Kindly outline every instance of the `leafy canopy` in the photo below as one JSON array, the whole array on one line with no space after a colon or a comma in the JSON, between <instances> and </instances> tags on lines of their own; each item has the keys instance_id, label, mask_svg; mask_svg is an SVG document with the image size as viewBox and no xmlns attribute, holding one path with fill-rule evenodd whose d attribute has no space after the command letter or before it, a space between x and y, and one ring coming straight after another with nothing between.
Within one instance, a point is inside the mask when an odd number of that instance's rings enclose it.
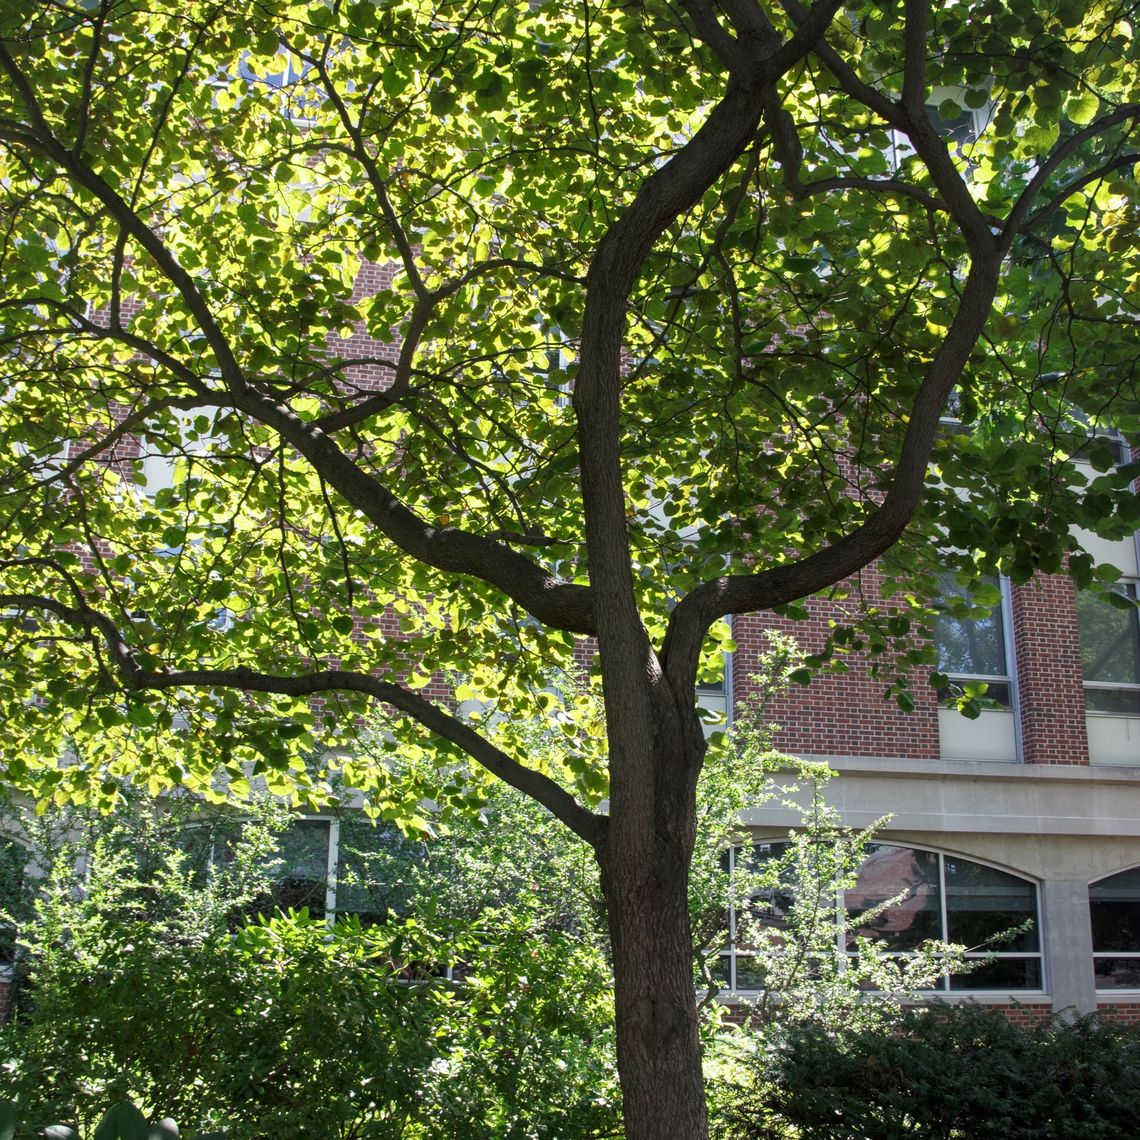
<instances>
[{"instance_id":1,"label":"leafy canopy","mask_svg":"<svg viewBox=\"0 0 1140 1140\"><path fill-rule=\"evenodd\" d=\"M408 814L425 789L396 784L376 759L392 746L432 751L443 772L433 793L445 808L476 793L446 774L458 751L525 783L512 759L536 754L511 726L538 709L563 749L554 777L590 807L606 792L606 745L587 698L549 678L574 674L577 638L594 631L599 601L588 589L602 546L584 531L583 472L619 470L635 597L651 645L685 644L679 679L712 674L732 611L784 604L845 578L875 552L819 563L874 525L890 488L906 483L913 521L884 564L896 609L869 597L871 643L916 662L906 611L939 566L1000 568L1018 579L1063 566L1088 583L1094 569L1068 536L1073 523L1119 538L1140 520L1131 466L1117 469L1094 447L1091 480L1072 463L1091 426L1140 430L1134 372L1137 308L1136 55L1128 13L1107 3L960 0L932 7L869 2L767 11L755 24L791 46L756 102L755 121L719 169L686 173L742 87L749 46L739 5L636 5L399 0L295 3L15 0L0 14L0 337L7 383L0 404L0 680L4 778L40 792L114 801L117 777L141 767L153 792L180 783L209 792L219 761L239 795L252 774L275 791L319 799L329 774L306 775L301 757L322 753L386 815ZM690 197L629 243L638 258L622 309L620 395L603 437L578 435L595 387L577 383L591 342L586 300L618 271L606 261L675 174L689 179ZM979 138L960 144L935 135L922 104L944 120L972 114ZM360 740L361 710L376 697L396 711L377 736ZM435 700L452 684L481 720L455 719ZM932 427L953 383L960 426Z\"/></svg>"}]
</instances>

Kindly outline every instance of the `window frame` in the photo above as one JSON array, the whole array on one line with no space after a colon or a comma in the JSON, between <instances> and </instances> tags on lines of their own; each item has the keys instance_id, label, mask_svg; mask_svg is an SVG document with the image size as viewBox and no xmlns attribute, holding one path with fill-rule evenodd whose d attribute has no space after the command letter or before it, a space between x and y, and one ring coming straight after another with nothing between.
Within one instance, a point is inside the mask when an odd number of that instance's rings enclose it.
<instances>
[{"instance_id":1,"label":"window frame","mask_svg":"<svg viewBox=\"0 0 1140 1140\"><path fill-rule=\"evenodd\" d=\"M1010 581L1004 574L987 575L1000 590L1000 599L990 612L999 616L1000 624L1000 647L1005 668L1005 674L952 672L945 669L938 663L938 672L946 676L951 686L968 682L983 682L989 685L1004 685L1008 691L1008 702L994 697L988 692L980 700L993 701L1000 707L991 711L1006 711L1014 714L1016 753L1017 760L1021 758L1022 751L1021 744L1017 671L1016 643L1013 634L1013 619ZM939 651L937 618L934 624L933 639L936 655ZM938 703L943 707L951 707L941 690ZM967 594L960 594L966 601L970 600ZM966 621L984 620L980 619L960 619ZM952 577L949 571L944 578Z\"/></svg>"},{"instance_id":2,"label":"window frame","mask_svg":"<svg viewBox=\"0 0 1140 1140\"><path fill-rule=\"evenodd\" d=\"M1094 989L1097 994L1103 996L1117 996L1134 995L1140 991L1140 939L1136 942L1134 950L1122 951L1097 950L1095 927L1092 920L1093 889L1115 878L1130 874L1134 874L1140 877L1140 864L1100 876L1088 883L1088 895L1092 957L1091 963ZM1098 961L1113 960L1120 959L1137 962L1137 980L1135 984L1124 986L1100 986L1097 971ZM1140 909L1140 887L1135 905Z\"/></svg>"},{"instance_id":3,"label":"window frame","mask_svg":"<svg viewBox=\"0 0 1140 1140\"><path fill-rule=\"evenodd\" d=\"M938 987L917 991L923 995L932 995L948 999L971 998L989 999L1004 995L1033 997L1046 994L1048 983L1040 881L988 862L932 847L894 842L887 838L874 840L870 847L880 846L931 854L937 857L938 867L940 941L949 942L949 910L946 883L946 859L956 860L999 872L1033 887L1033 917L1038 949L1032 951L966 951L963 956L967 961L1037 961L1039 984L1035 986L978 988L952 985L953 975L949 969L942 971ZM718 952L718 961L727 961L727 981L723 988L725 992L736 994L755 994L764 992L760 989L737 986L739 961L755 958L754 952L736 947L737 927L736 909L730 897L728 908L728 942ZM856 953L847 949L846 940L849 931L843 891L837 891L835 949L841 973ZM788 840L760 838L748 844L734 843L729 849L728 875L734 872L738 852L762 844L787 846ZM885 957L900 958L913 956L913 951L886 952Z\"/></svg>"},{"instance_id":4,"label":"window frame","mask_svg":"<svg viewBox=\"0 0 1140 1140\"><path fill-rule=\"evenodd\" d=\"M1099 598L1090 591L1078 591L1077 615L1078 647L1081 657L1081 676L1086 716L1140 718L1140 605L1128 610L1123 608L1117 609ZM1133 671L1139 680L1131 682L1090 680L1085 674L1083 655L1080 597L1082 593L1092 598L1097 605L1104 605L1126 619L1131 625L1132 661ZM1130 710L1099 709L1090 707L1088 697L1089 692L1125 693L1134 694L1136 708ZM1122 587L1133 600L1140 600L1140 578L1126 576L1120 578L1112 587Z\"/></svg>"}]
</instances>

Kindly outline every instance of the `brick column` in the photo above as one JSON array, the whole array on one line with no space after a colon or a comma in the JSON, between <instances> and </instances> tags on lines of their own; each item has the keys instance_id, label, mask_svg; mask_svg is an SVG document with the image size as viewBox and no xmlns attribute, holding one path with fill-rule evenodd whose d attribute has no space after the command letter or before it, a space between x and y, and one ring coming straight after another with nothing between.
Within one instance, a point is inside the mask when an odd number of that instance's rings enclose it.
<instances>
[{"instance_id":1,"label":"brick column","mask_svg":"<svg viewBox=\"0 0 1140 1140\"><path fill-rule=\"evenodd\" d=\"M1025 763L1089 765L1082 670L1080 661L1074 584L1067 576L1040 576L1026 585L1014 587L1012 598L1013 621L1023 752Z\"/></svg>"}]
</instances>

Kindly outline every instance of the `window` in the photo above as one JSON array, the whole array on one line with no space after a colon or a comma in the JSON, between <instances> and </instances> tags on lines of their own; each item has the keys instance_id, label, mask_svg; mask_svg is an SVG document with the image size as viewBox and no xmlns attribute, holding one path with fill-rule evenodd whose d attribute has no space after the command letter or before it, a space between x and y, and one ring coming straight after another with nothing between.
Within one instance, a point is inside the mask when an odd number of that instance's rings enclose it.
<instances>
[{"instance_id":1,"label":"window","mask_svg":"<svg viewBox=\"0 0 1140 1140\"><path fill-rule=\"evenodd\" d=\"M948 101L938 105L927 104L925 108L928 120L938 133L950 143L953 149L960 153L964 146L974 141L979 133L978 115L976 111L959 106L955 106L955 112L944 118L944 111L949 112Z\"/></svg>"},{"instance_id":2,"label":"window","mask_svg":"<svg viewBox=\"0 0 1140 1140\"><path fill-rule=\"evenodd\" d=\"M1079 591L1077 598L1080 652L1084 682L1086 708L1090 711L1120 715L1140 715L1140 625L1136 608L1130 603L1136 600L1136 584L1126 583L1117 587L1118 602L1088 591Z\"/></svg>"},{"instance_id":3,"label":"window","mask_svg":"<svg viewBox=\"0 0 1140 1140\"><path fill-rule=\"evenodd\" d=\"M1140 868L1134 868L1090 884L1089 899L1093 947L1095 985L1098 990L1140 989Z\"/></svg>"},{"instance_id":4,"label":"window","mask_svg":"<svg viewBox=\"0 0 1140 1140\"><path fill-rule=\"evenodd\" d=\"M1035 884L1000 870L950 855L876 843L860 867L854 888L845 893L844 906L849 918L848 945L860 934L885 941L889 951L903 953L915 950L923 941L934 939L961 945L978 965L963 975L947 974L937 988L944 991L1035 990L1042 987L1041 957L1038 930L1037 894ZM857 915L900 895L901 901L881 912L868 924L860 927Z\"/></svg>"},{"instance_id":5,"label":"window","mask_svg":"<svg viewBox=\"0 0 1140 1140\"><path fill-rule=\"evenodd\" d=\"M280 833L272 856L274 879L267 892L249 905L248 914L307 908L311 917L333 919L336 915L353 914L366 921L402 911L406 892L403 873L415 858L414 842L383 828L375 827L362 815L358 818L298 818ZM242 825L234 820L187 828L180 842L196 866L224 865L229 862Z\"/></svg>"},{"instance_id":6,"label":"window","mask_svg":"<svg viewBox=\"0 0 1140 1140\"><path fill-rule=\"evenodd\" d=\"M956 856L880 843L870 844L850 888L836 902L835 951L842 961L853 953L855 938L866 937L884 943L886 954L904 956L933 940L963 945L976 966L962 974L945 973L933 988L934 992L1041 990L1043 983L1036 885L1009 873ZM782 886L759 892L749 903L748 922L739 921L736 907L729 910L729 944L721 953L720 981L730 990L762 989L763 977L754 947L746 945L741 936L746 927L785 933L794 896ZM761 863L786 855L789 843L770 843L730 852L730 873L744 860ZM859 916L874 913L865 923Z\"/></svg>"},{"instance_id":7,"label":"window","mask_svg":"<svg viewBox=\"0 0 1140 1140\"><path fill-rule=\"evenodd\" d=\"M1072 430L1074 436L1078 441L1071 456L1075 462L1088 464L1096 471L1106 471L1130 461L1130 450L1124 436L1118 428L1101 422L1079 409L1073 408L1070 412L1071 421L1064 426ZM1080 436L1086 437L1080 442Z\"/></svg>"},{"instance_id":8,"label":"window","mask_svg":"<svg viewBox=\"0 0 1140 1140\"><path fill-rule=\"evenodd\" d=\"M790 883L752 893L745 906L744 899L738 906L734 898L728 909L728 943L720 953L719 969L715 972L717 981L727 989L735 991L757 990L764 987L762 971L755 959L756 946L748 937L748 931L758 929L781 937L790 929L788 918L794 899ZM731 847L726 855L729 884L739 883L746 875L767 863L785 857L791 845L785 842L755 844L750 847Z\"/></svg>"},{"instance_id":9,"label":"window","mask_svg":"<svg viewBox=\"0 0 1140 1140\"><path fill-rule=\"evenodd\" d=\"M1007 661L1006 628L1003 591L999 579L989 576L971 590L959 584L952 574L940 578L942 595L934 625L934 635L939 670L950 682L942 694L946 701L956 700L963 695L980 697L1007 708L1013 705L1013 684Z\"/></svg>"},{"instance_id":10,"label":"window","mask_svg":"<svg viewBox=\"0 0 1140 1140\"><path fill-rule=\"evenodd\" d=\"M925 110L927 118L938 134L944 138L952 152L959 157L968 159L968 148L982 133L990 122L995 107L983 90L970 91L962 87L935 87L929 92ZM914 153L909 139L901 132L892 131L892 152L895 165L899 165Z\"/></svg>"},{"instance_id":11,"label":"window","mask_svg":"<svg viewBox=\"0 0 1140 1140\"><path fill-rule=\"evenodd\" d=\"M326 819L302 819L293 822L280 837L277 855L280 865L267 902L269 907L282 910L307 908L312 917L323 917L336 911L337 821Z\"/></svg>"},{"instance_id":12,"label":"window","mask_svg":"<svg viewBox=\"0 0 1140 1140\"><path fill-rule=\"evenodd\" d=\"M731 704L726 675L717 680L698 680L696 697L706 736L725 729L731 722ZM725 673L727 674L730 662L725 658Z\"/></svg>"}]
</instances>

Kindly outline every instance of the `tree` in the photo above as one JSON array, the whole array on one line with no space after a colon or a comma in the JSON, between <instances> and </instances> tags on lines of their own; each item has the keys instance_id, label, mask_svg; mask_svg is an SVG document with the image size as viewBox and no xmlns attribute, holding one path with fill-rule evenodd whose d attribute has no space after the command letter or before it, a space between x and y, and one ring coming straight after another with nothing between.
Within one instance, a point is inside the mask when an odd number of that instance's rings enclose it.
<instances>
[{"instance_id":1,"label":"tree","mask_svg":"<svg viewBox=\"0 0 1140 1140\"><path fill-rule=\"evenodd\" d=\"M862 3L732 0L632 5L190 0L168 10L132 0L16 0L0 16L4 397L1 403L4 777L41 795L114 801L119 777L219 794L218 769L238 796L251 778L306 800L326 792L295 757L320 748L336 768L370 703L389 710L384 748L429 750L437 760L434 802L458 810L478 795L449 765L458 752L532 796L594 849L609 914L624 1111L631 1139L705 1135L685 884L694 840L694 790L706 748L693 688L730 641L723 619L846 588L854 616L833 647L881 650L890 691L906 704L906 669L928 659L909 608L933 583L932 568L1070 571L1085 585L1099 580L1069 531L1074 523L1120 537L1138 520L1130 465L1116 470L1098 443L1089 480L1070 461L1094 428L1136 428L1136 74L1130 9L1097 3ZM409 816L428 789L389 778L380 751L338 765L381 815ZM605 734L546 686L551 670L578 665L605 694ZM535 767L510 726L536 708L565 739L560 765ZM175 457L173 485L145 494L146 457ZM984 130L972 144L939 133L966 113ZM958 428L940 424L955 391Z\"/></svg>"}]
</instances>

